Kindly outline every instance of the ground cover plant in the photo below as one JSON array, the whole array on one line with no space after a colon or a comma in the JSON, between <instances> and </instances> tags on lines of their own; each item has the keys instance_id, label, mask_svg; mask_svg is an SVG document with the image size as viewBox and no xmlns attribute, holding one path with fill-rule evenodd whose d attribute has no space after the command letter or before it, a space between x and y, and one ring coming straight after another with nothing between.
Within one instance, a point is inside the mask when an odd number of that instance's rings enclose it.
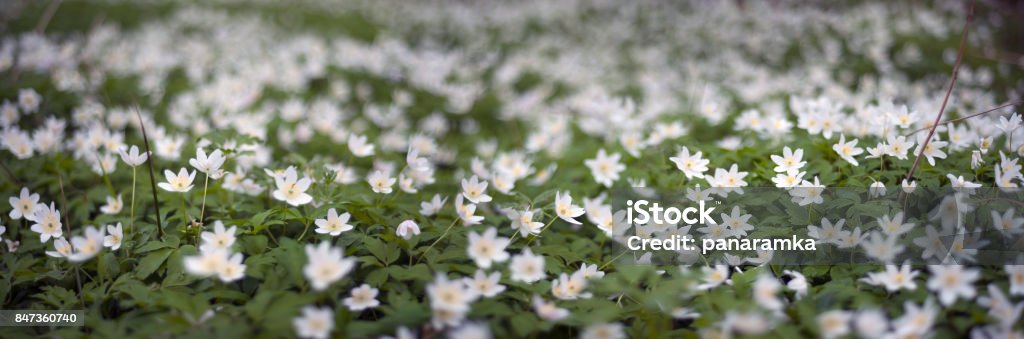
<instances>
[{"instance_id":1,"label":"ground cover plant","mask_svg":"<svg viewBox=\"0 0 1024 339\"><path fill-rule=\"evenodd\" d=\"M0 298L3 310L84 310L82 326L4 327L3 337L485 337L853 337L876 338L1021 337L1024 288L1024 199L1019 195L1024 138L1018 109L1024 84L1020 40L1021 8L998 2L921 1L825 3L736 1L521 1L508 3L360 1L222 1L13 1L0 4L0 165L0 188L10 203L0 207ZM807 209L857 206L879 196L953 190L955 206L978 210L962 223L947 223L941 216L884 209L867 218L777 209L768 203L718 210L728 222L716 227L628 223L622 197L657 190L695 197L736 198L757 189ZM768 225L787 225L828 253L845 248L862 251L848 261L800 265L773 264L770 250L669 259L621 261L621 235L714 237L787 236L768 232ZM936 231L960 236L942 252L933 247ZM977 252L996 247L1009 252L997 261ZM834 193L857 188L862 195Z\"/></svg>"}]
</instances>

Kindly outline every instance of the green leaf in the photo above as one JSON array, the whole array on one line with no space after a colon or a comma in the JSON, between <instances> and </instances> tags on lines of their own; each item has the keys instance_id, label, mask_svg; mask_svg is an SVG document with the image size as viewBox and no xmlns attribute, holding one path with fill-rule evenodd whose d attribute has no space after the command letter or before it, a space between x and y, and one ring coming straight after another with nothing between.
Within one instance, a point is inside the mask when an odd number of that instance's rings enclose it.
<instances>
[{"instance_id":1,"label":"green leaf","mask_svg":"<svg viewBox=\"0 0 1024 339\"><path fill-rule=\"evenodd\" d=\"M159 269L161 266L174 251L174 249L166 248L164 249L158 250L151 253L142 258L139 263L134 272L136 277L139 279L144 279Z\"/></svg>"}]
</instances>

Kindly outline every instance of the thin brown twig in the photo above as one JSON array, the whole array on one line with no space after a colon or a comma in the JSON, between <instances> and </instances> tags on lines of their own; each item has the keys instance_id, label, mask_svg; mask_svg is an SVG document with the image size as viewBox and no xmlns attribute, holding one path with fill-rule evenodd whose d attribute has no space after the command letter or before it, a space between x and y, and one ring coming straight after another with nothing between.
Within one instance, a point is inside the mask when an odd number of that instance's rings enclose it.
<instances>
[{"instance_id":1,"label":"thin brown twig","mask_svg":"<svg viewBox=\"0 0 1024 339\"><path fill-rule=\"evenodd\" d=\"M62 1L60 0L52 0L39 20L35 28L35 31L38 35L44 33L45 31L60 5Z\"/></svg>"},{"instance_id":2,"label":"thin brown twig","mask_svg":"<svg viewBox=\"0 0 1024 339\"><path fill-rule=\"evenodd\" d=\"M1024 104L1024 101L1017 102L1008 102L996 107L980 112L975 113L965 116L953 119L951 119L941 122L939 125L958 122L962 121L967 120L974 117L986 114L999 110L1003 108L1017 105ZM932 128L930 127L924 127L913 131L907 134L908 137L922 131Z\"/></svg>"},{"instance_id":3,"label":"thin brown twig","mask_svg":"<svg viewBox=\"0 0 1024 339\"><path fill-rule=\"evenodd\" d=\"M958 73L964 52L970 25L973 20L974 14L974 10L976 1L972 0L969 7L967 17L962 32L959 44L958 52L947 89L941 106L933 124L931 127L927 136L920 146L920 149L911 168L906 175L905 180L910 180L919 165L921 159L931 139L934 135L936 129L939 125L953 88L957 79Z\"/></svg>"}]
</instances>

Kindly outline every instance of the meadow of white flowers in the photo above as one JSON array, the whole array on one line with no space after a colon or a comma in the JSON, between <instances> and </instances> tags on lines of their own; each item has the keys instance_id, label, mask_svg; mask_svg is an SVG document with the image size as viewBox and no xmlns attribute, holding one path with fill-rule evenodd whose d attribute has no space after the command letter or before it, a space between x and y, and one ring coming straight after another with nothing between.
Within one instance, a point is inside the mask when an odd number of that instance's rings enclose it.
<instances>
[{"instance_id":1,"label":"meadow of white flowers","mask_svg":"<svg viewBox=\"0 0 1024 339\"><path fill-rule=\"evenodd\" d=\"M612 245L625 232L741 238L754 233L772 216L728 207L719 226L629 225L615 196L620 190L670 190L693 201L744 194L743 187L776 189L800 206L826 205L832 188L862 188L872 197L942 188L960 191L949 204L982 212L966 226L976 231L991 228L1003 249L1024 249L1024 200L1019 191L1024 134L1018 109L1024 92L1024 59L1002 51L1003 28L1015 19L995 4L953 1L817 3L742 1L429 1L175 2L153 0L0 3L10 16L0 36L0 187L10 200L0 219L0 299L5 310L85 310L85 327L5 327L3 337L367 337L428 338L551 337L612 338L639 337L1024 338L1024 254L999 262L973 259L989 240L960 236L949 254L933 240L964 225L891 210L867 221L806 215L771 219L813 239L821 249L862 248L876 264L777 265L768 252L652 264L621 264ZM956 82L945 97L956 64Z\"/></svg>"}]
</instances>

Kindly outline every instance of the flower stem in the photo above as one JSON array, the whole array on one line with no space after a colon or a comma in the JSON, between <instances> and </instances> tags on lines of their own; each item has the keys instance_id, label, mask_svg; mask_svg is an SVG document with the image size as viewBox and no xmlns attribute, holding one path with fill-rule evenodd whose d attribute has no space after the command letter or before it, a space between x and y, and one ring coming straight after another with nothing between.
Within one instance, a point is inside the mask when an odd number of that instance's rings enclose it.
<instances>
[{"instance_id":1,"label":"flower stem","mask_svg":"<svg viewBox=\"0 0 1024 339\"><path fill-rule=\"evenodd\" d=\"M308 228L309 230L311 224L309 218L304 216L304 220L305 226L303 231L297 239L296 242L301 242L304 237L308 231ZM303 208L304 214L308 215L307 211Z\"/></svg>"},{"instance_id":2,"label":"flower stem","mask_svg":"<svg viewBox=\"0 0 1024 339\"><path fill-rule=\"evenodd\" d=\"M446 237L449 232L451 228L455 226L459 219L456 217L452 222L446 229L444 233L433 242L431 244L424 252L425 255L431 249L441 240ZM422 260L423 256L420 256L418 260L416 262L417 264Z\"/></svg>"},{"instance_id":3,"label":"flower stem","mask_svg":"<svg viewBox=\"0 0 1024 339\"><path fill-rule=\"evenodd\" d=\"M205 173L204 174L204 187L202 203L200 219L199 220L200 224L205 225L205 218L204 220L205 212L205 207L207 194L209 175Z\"/></svg>"},{"instance_id":4,"label":"flower stem","mask_svg":"<svg viewBox=\"0 0 1024 339\"><path fill-rule=\"evenodd\" d=\"M130 240L132 235L134 219L135 192L136 190L137 168L133 166L133 179L130 209L130 218L128 226L127 234L126 238ZM131 246L126 246L126 255L130 257L130 252Z\"/></svg>"}]
</instances>

